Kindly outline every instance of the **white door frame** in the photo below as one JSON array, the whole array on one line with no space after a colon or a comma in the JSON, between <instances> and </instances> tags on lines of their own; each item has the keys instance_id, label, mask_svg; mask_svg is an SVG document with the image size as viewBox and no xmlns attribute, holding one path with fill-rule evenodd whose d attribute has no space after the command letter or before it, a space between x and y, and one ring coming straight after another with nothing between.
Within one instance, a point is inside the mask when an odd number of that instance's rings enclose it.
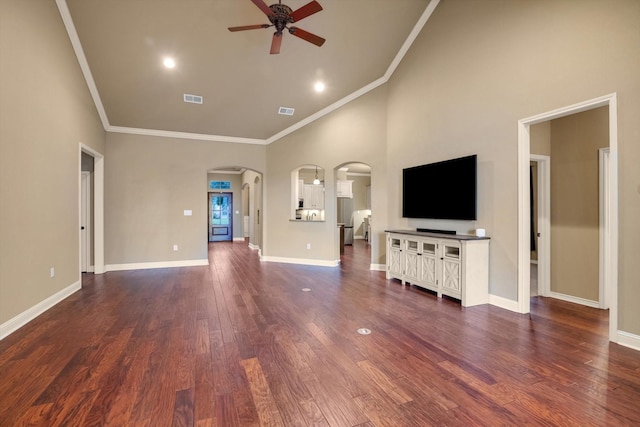
<instances>
[{"instance_id":1,"label":"white door frame","mask_svg":"<svg viewBox=\"0 0 640 427\"><path fill-rule=\"evenodd\" d=\"M610 302L612 298L612 288L610 279L611 259L611 218L609 196L609 181L611 180L610 157L610 148L601 148L599 151L599 308L604 309L610 308Z\"/></svg>"},{"instance_id":2,"label":"white door frame","mask_svg":"<svg viewBox=\"0 0 640 427\"><path fill-rule=\"evenodd\" d=\"M617 250L618 244L618 196L617 189L618 181L617 158L617 96L615 92L604 96L523 119L518 120L518 269L517 273L518 293L517 307L520 313L528 313L530 309L530 251L529 196L530 132L530 126L539 123L604 106L609 106L609 164L608 201L609 223L610 235L606 247L610 253L607 275L612 290L609 305L609 341L618 342L618 295L617 278L618 256Z\"/></svg>"},{"instance_id":3,"label":"white door frame","mask_svg":"<svg viewBox=\"0 0 640 427\"><path fill-rule=\"evenodd\" d=\"M79 146L78 171L81 169L81 163L82 153L90 155L94 160L93 185L93 197L94 203L93 208L93 217L91 221L93 229L94 274L105 274L104 253L104 156L87 145L80 143ZM81 176L79 173L78 178L78 210L79 214L78 219L82 215L81 210L82 201L80 192L82 187ZM81 230L78 226L78 244L79 270L82 263L81 258Z\"/></svg>"},{"instance_id":4,"label":"white door frame","mask_svg":"<svg viewBox=\"0 0 640 427\"><path fill-rule=\"evenodd\" d=\"M550 173L550 156L542 155L530 154L530 161L536 162L538 171L537 180L537 190L538 210L533 214L537 215L538 230L539 238L537 239L538 263L538 294L547 298L550 294L550 241L551 237L550 230L550 184L551 180Z\"/></svg>"}]
</instances>

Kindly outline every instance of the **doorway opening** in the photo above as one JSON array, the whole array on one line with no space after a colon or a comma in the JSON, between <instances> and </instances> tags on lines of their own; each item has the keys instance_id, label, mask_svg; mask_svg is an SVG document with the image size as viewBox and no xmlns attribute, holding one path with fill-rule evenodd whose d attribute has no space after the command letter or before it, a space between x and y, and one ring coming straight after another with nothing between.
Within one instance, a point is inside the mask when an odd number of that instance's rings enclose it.
<instances>
[{"instance_id":1,"label":"doorway opening","mask_svg":"<svg viewBox=\"0 0 640 427\"><path fill-rule=\"evenodd\" d=\"M530 206L531 218L530 249L531 270L530 297L540 295L548 298L550 290L550 248L549 244L550 228L550 156L533 154L530 157L530 185L531 189Z\"/></svg>"},{"instance_id":2,"label":"doorway opening","mask_svg":"<svg viewBox=\"0 0 640 427\"><path fill-rule=\"evenodd\" d=\"M93 208L93 193L91 176L93 171L93 158L83 153L82 156L81 185L80 196L81 200L80 217L80 232L81 236L80 253L80 269L81 273L94 272L93 259L93 248L91 244L93 240L92 214Z\"/></svg>"},{"instance_id":3,"label":"doorway opening","mask_svg":"<svg viewBox=\"0 0 640 427\"><path fill-rule=\"evenodd\" d=\"M208 213L207 228L207 242L229 241L238 242L248 242L250 248L259 250L262 242L262 221L260 217L262 208L262 173L241 166L225 166L212 168L207 171L207 209Z\"/></svg>"},{"instance_id":4,"label":"doorway opening","mask_svg":"<svg viewBox=\"0 0 640 427\"><path fill-rule=\"evenodd\" d=\"M336 223L339 239L337 246L339 254L338 260L345 254L345 248L349 248L352 252L365 250L368 255L369 269L371 265L370 245L372 237L371 228L372 221L371 198L371 167L365 163L357 162L350 162L340 165L335 169L336 185Z\"/></svg>"},{"instance_id":5,"label":"doorway opening","mask_svg":"<svg viewBox=\"0 0 640 427\"><path fill-rule=\"evenodd\" d=\"M79 272L91 272L102 275L105 271L104 256L104 155L81 143L79 143L79 159L78 208L80 223L78 229L79 255Z\"/></svg>"},{"instance_id":6,"label":"doorway opening","mask_svg":"<svg viewBox=\"0 0 640 427\"><path fill-rule=\"evenodd\" d=\"M618 207L617 194L617 99L615 93L598 98L569 106L524 119L519 120L518 125L518 297L517 306L520 313L528 313L530 309L530 272L531 250L530 205L530 127L536 124L605 106L608 106L609 148L606 186L604 206L608 213L608 218L605 243L601 249L606 252L600 254L600 260L607 264L602 266L601 272L605 277L604 283L609 287L604 292L611 297L609 301L609 339L614 342L618 341L617 330L617 245L618 234L617 223L617 211ZM537 275L540 282L540 270Z\"/></svg>"}]
</instances>

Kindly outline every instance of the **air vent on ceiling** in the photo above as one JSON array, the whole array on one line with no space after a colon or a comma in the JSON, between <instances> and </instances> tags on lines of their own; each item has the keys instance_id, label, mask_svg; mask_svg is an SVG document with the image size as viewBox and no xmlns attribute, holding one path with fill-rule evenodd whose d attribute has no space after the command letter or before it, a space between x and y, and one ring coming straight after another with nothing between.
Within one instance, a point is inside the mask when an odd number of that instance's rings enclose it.
<instances>
[{"instance_id":1,"label":"air vent on ceiling","mask_svg":"<svg viewBox=\"0 0 640 427\"><path fill-rule=\"evenodd\" d=\"M184 94L184 102L189 103L199 104L203 104L203 97L201 96L189 94Z\"/></svg>"},{"instance_id":2,"label":"air vent on ceiling","mask_svg":"<svg viewBox=\"0 0 640 427\"><path fill-rule=\"evenodd\" d=\"M286 107L280 107L277 114L293 116L295 110L294 108Z\"/></svg>"}]
</instances>

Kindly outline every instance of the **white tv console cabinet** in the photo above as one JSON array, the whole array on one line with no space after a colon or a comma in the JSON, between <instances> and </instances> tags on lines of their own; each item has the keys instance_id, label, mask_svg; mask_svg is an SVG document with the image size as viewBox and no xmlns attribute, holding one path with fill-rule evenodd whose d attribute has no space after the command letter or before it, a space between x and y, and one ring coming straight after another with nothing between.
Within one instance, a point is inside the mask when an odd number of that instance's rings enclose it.
<instances>
[{"instance_id":1,"label":"white tv console cabinet","mask_svg":"<svg viewBox=\"0 0 640 427\"><path fill-rule=\"evenodd\" d=\"M398 279L404 284L409 283L436 292L438 297L445 295L461 300L461 305L465 307L489 303L489 238L463 235L421 232L410 230L387 230L386 279Z\"/></svg>"}]
</instances>

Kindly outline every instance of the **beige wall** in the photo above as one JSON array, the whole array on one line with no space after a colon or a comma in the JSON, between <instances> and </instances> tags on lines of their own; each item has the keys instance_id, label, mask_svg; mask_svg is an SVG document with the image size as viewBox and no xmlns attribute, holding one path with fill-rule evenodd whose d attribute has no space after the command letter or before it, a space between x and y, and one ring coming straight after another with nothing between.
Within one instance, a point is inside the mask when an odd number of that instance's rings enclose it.
<instances>
[{"instance_id":1,"label":"beige wall","mask_svg":"<svg viewBox=\"0 0 640 427\"><path fill-rule=\"evenodd\" d=\"M196 260L207 259L207 198L206 194L207 170L238 165L258 171L265 171L266 147L259 145L225 143L109 133L107 137L105 169L105 262L107 266L115 264ZM183 215L183 210L192 210L193 215L188 217ZM176 253L171 249L175 243L180 248Z\"/></svg>"},{"instance_id":2,"label":"beige wall","mask_svg":"<svg viewBox=\"0 0 640 427\"><path fill-rule=\"evenodd\" d=\"M477 152L479 161L478 206L479 217L476 223L455 223L450 226L462 231L483 226L491 237L490 290L492 294L514 301L517 296L517 121L522 119L614 92L618 94L620 235L619 248L620 328L640 335L640 288L639 284L640 222L640 167L640 78L640 3L634 0L598 1L506 1L442 0L389 82L388 127L389 214L391 227L431 225L430 221L410 222L402 219L400 213L401 168Z\"/></svg>"},{"instance_id":3,"label":"beige wall","mask_svg":"<svg viewBox=\"0 0 640 427\"><path fill-rule=\"evenodd\" d=\"M333 171L346 163L361 162L372 166L372 201L373 221L372 264L385 264L385 251L384 228L387 224L386 211L386 191L384 183L386 179L385 141L386 137L386 86L377 89L357 99L334 112L286 137L269 145L267 151L268 173L265 232L266 237L265 256L330 261L339 259L339 246L336 224L336 192L335 173L325 173L325 222L290 222L291 172L302 165L311 164L317 165L327 171ZM311 243L311 250L306 249L306 243Z\"/></svg>"},{"instance_id":4,"label":"beige wall","mask_svg":"<svg viewBox=\"0 0 640 427\"><path fill-rule=\"evenodd\" d=\"M54 1L3 0L0 4L0 312L0 325L62 290L79 282L79 216L80 142L99 152L104 152L104 133L56 5ZM50 267L55 267L55 278L49 278Z\"/></svg>"},{"instance_id":5,"label":"beige wall","mask_svg":"<svg viewBox=\"0 0 640 427\"><path fill-rule=\"evenodd\" d=\"M550 141L551 121L547 121L530 126L530 153L534 154L550 156L551 152Z\"/></svg>"},{"instance_id":6,"label":"beige wall","mask_svg":"<svg viewBox=\"0 0 640 427\"><path fill-rule=\"evenodd\" d=\"M599 301L599 204L598 149L609 146L608 106L551 121L551 241L551 291L566 295L574 296L593 301Z\"/></svg>"}]
</instances>

